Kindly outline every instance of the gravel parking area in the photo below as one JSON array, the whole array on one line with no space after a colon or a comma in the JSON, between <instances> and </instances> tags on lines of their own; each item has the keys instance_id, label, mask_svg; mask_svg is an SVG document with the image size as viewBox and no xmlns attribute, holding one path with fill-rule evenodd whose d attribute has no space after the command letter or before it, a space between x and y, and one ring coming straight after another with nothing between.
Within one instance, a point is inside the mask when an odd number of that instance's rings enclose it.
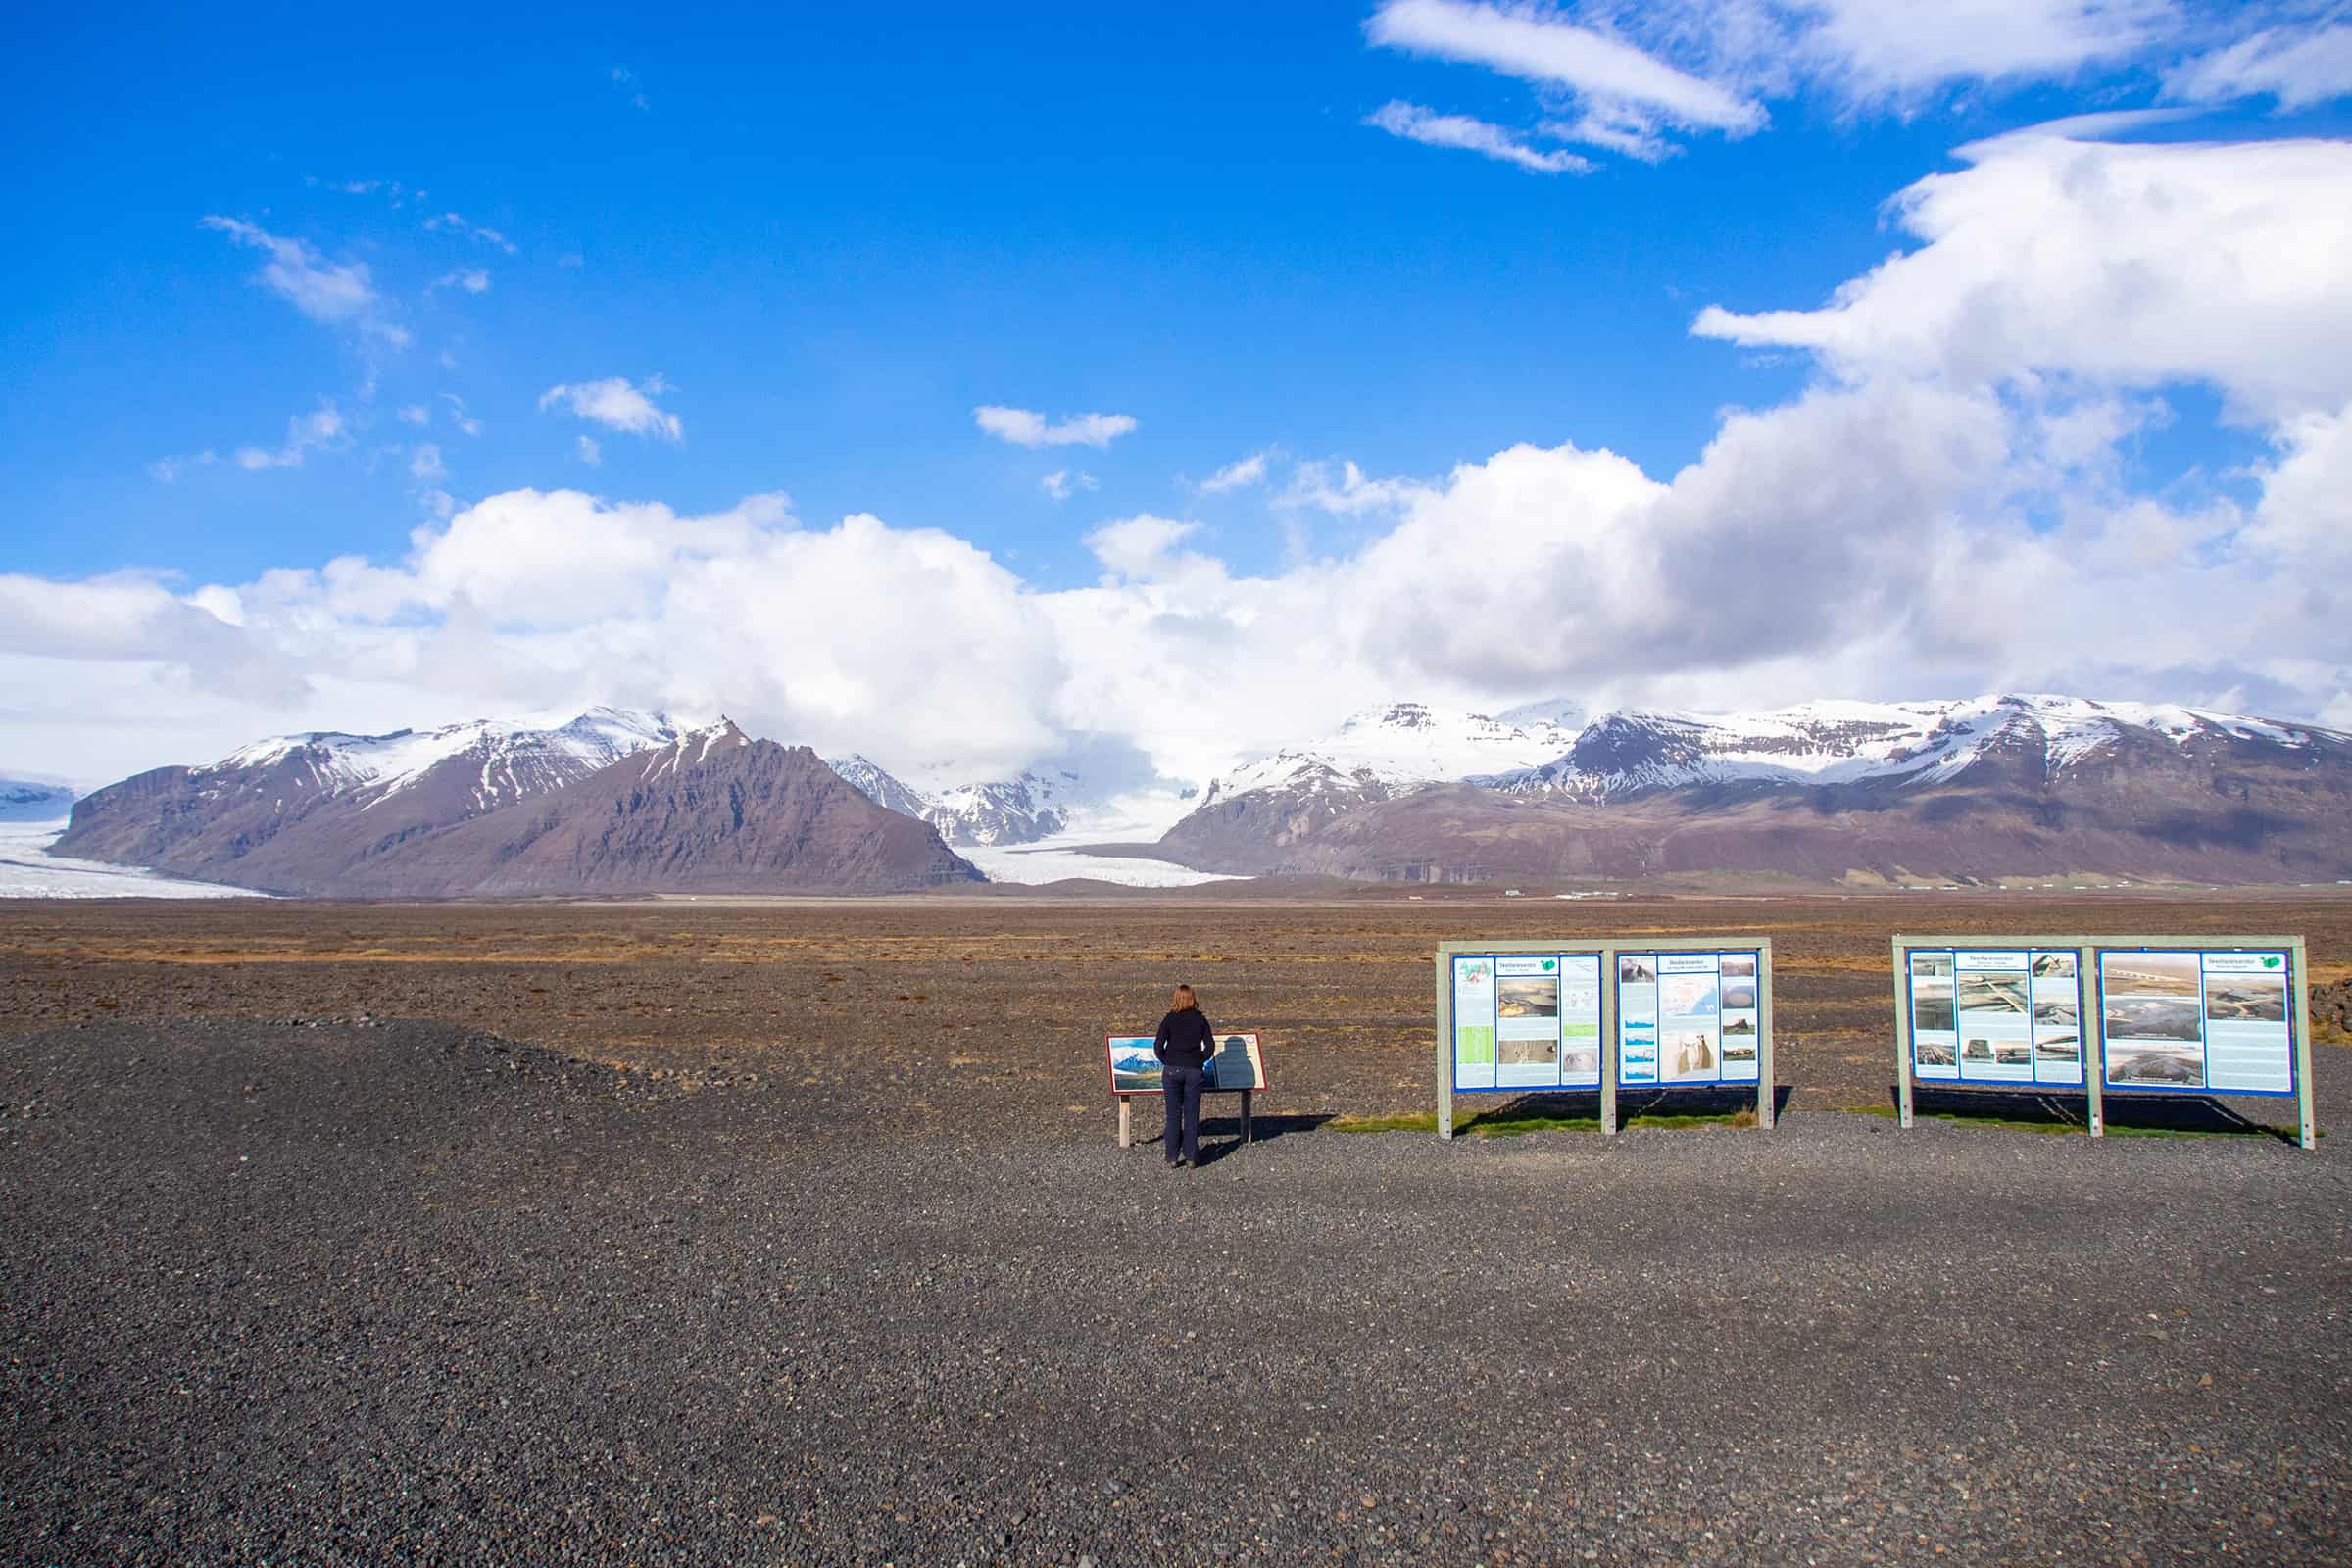
<instances>
[{"instance_id":1,"label":"gravel parking area","mask_svg":"<svg viewBox=\"0 0 2352 1568\"><path fill-rule=\"evenodd\" d=\"M12 1562L1561 1563L2348 1561L2346 1487L2352 1479L2352 1181L2336 1138L2308 1154L2267 1136L2089 1139L1797 1110L1776 1131L1565 1132L1496 1140L1350 1134L1269 1116L1260 1142L1188 1173L1110 1144L1108 1111L1054 1136L842 1116L767 1083L690 1092L444 1025L305 1028L220 1021L63 1028L0 1041L0 1556Z\"/></svg>"}]
</instances>

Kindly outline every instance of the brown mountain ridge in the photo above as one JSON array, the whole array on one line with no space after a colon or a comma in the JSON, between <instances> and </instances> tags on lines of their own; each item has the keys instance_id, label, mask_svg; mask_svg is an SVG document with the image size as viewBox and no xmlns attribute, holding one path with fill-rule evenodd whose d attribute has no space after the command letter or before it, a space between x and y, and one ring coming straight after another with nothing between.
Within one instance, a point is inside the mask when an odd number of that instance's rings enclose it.
<instances>
[{"instance_id":1,"label":"brown mountain ridge","mask_svg":"<svg viewBox=\"0 0 2352 1568\"><path fill-rule=\"evenodd\" d=\"M418 783L388 793L318 787L321 758L295 754L268 760L249 775L223 779L223 769L160 768L78 801L56 854L160 867L175 874L297 896L427 899L670 892L880 894L983 880L929 825L877 806L841 779L808 749L753 739L728 720L625 755L592 771L508 802L454 796L427 771Z\"/></svg>"}]
</instances>

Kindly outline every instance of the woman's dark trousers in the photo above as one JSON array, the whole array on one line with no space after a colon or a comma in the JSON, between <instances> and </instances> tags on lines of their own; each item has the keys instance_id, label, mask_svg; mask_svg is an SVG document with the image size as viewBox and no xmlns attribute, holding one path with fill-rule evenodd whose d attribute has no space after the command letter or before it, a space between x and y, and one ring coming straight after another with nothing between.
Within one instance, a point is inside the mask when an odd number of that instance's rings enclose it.
<instances>
[{"instance_id":1,"label":"woman's dark trousers","mask_svg":"<svg viewBox=\"0 0 2352 1568\"><path fill-rule=\"evenodd\" d=\"M1183 1067L1170 1065L1163 1070L1165 1120L1162 1149L1164 1158L1173 1163L1179 1156L1179 1140L1181 1136L1181 1157L1197 1165L1199 1161L1199 1135L1204 1073L1200 1067Z\"/></svg>"}]
</instances>

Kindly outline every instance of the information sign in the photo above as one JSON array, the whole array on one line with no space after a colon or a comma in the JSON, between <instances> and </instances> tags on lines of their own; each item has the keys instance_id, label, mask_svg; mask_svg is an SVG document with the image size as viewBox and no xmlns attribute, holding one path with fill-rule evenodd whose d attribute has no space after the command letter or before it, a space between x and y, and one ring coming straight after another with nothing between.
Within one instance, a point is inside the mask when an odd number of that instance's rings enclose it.
<instances>
[{"instance_id":1,"label":"information sign","mask_svg":"<svg viewBox=\"0 0 2352 1568\"><path fill-rule=\"evenodd\" d=\"M2288 951L2103 950L2098 954L2107 1084L2121 1088L2283 1096L2295 1093L2295 1035L2290 1019L2289 987L2297 978Z\"/></svg>"},{"instance_id":2,"label":"information sign","mask_svg":"<svg viewBox=\"0 0 2352 1568\"><path fill-rule=\"evenodd\" d=\"M1771 1021L1769 944L1649 940L1637 944L1447 944L1437 954L1438 1079L1441 1134L1450 1137L1453 1095L1599 1089L1604 1131L1615 1131L1615 1097L1619 1085L1649 1090L1735 1085L1759 1089L1759 1125L1770 1127Z\"/></svg>"},{"instance_id":3,"label":"information sign","mask_svg":"<svg viewBox=\"0 0 2352 1568\"><path fill-rule=\"evenodd\" d=\"M1214 1053L1205 1064L1205 1091L1256 1091L1268 1088L1261 1045L1255 1031L1217 1034ZM1118 1096L1164 1093L1162 1070L1154 1053L1155 1036L1105 1036L1111 1091Z\"/></svg>"},{"instance_id":4,"label":"information sign","mask_svg":"<svg viewBox=\"0 0 2352 1568\"><path fill-rule=\"evenodd\" d=\"M2103 1089L2291 1097L2298 1101L2301 1144L2317 1147L2311 1096L2305 952L2301 937L2173 938L2050 936L1961 939L1897 936L1892 940L1897 1008L1898 1102L1902 1125L1912 1125L1914 1081L1971 1087L2078 1088L2086 1093L2090 1133L2103 1133Z\"/></svg>"},{"instance_id":5,"label":"information sign","mask_svg":"<svg viewBox=\"0 0 2352 1568\"><path fill-rule=\"evenodd\" d=\"M1452 960L1453 1088L1466 1092L1597 1087L1600 1081L1600 956L1594 953L1560 952L1541 954L1492 954L1455 956Z\"/></svg>"},{"instance_id":6,"label":"information sign","mask_svg":"<svg viewBox=\"0 0 2352 1568\"><path fill-rule=\"evenodd\" d=\"M1680 1087L1757 1082L1762 1029L1760 956L1757 950L1617 954L1618 1081L1628 1087Z\"/></svg>"},{"instance_id":7,"label":"information sign","mask_svg":"<svg viewBox=\"0 0 2352 1568\"><path fill-rule=\"evenodd\" d=\"M2082 982L2078 951L2037 949L1910 949L1902 974L1908 989L1913 1072L1925 1081L2079 1087L2084 1082Z\"/></svg>"}]
</instances>

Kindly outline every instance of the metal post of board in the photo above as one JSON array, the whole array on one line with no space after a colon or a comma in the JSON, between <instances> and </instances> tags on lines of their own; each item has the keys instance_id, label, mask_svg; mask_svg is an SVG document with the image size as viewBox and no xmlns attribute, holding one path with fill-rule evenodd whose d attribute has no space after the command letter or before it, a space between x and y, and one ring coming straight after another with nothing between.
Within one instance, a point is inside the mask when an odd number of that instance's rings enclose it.
<instances>
[{"instance_id":1,"label":"metal post of board","mask_svg":"<svg viewBox=\"0 0 2352 1568\"><path fill-rule=\"evenodd\" d=\"M2104 1137L2103 1095L2105 1047L2103 990L2096 964L2096 948L2086 946L2078 950L2078 977L2079 1034L2082 1046L2086 1092L2086 1109L2089 1137ZM1957 994L1957 978L1955 974L1955 1006Z\"/></svg>"},{"instance_id":2,"label":"metal post of board","mask_svg":"<svg viewBox=\"0 0 2352 1568\"><path fill-rule=\"evenodd\" d=\"M1757 1123L1760 1131L1774 1128L1777 1091L1774 1057L1774 1040L1772 957L1769 938L1760 938L1757 982L1759 1020ZM1718 1036L1718 1050L1723 1044Z\"/></svg>"},{"instance_id":3,"label":"metal post of board","mask_svg":"<svg viewBox=\"0 0 2352 1568\"><path fill-rule=\"evenodd\" d=\"M1601 1064L1600 1124L1603 1135L1614 1135L1619 1131L1617 1100L1619 1031L1610 1004L1615 989L1618 949L1605 945L1600 956L1600 1060Z\"/></svg>"},{"instance_id":4,"label":"metal post of board","mask_svg":"<svg viewBox=\"0 0 2352 1568\"><path fill-rule=\"evenodd\" d=\"M1123 1149L1131 1148L1132 1140L1131 1117L1131 1097L1122 1094L1118 1099L1118 1148Z\"/></svg>"},{"instance_id":5,"label":"metal post of board","mask_svg":"<svg viewBox=\"0 0 2352 1568\"><path fill-rule=\"evenodd\" d=\"M2296 1096L2299 1124L2299 1147L2307 1151L2316 1150L2317 1133L2311 1081L2309 985L2304 939L2297 937L2290 941L2290 960L2294 968L2294 1040Z\"/></svg>"},{"instance_id":6,"label":"metal post of board","mask_svg":"<svg viewBox=\"0 0 2352 1568\"><path fill-rule=\"evenodd\" d=\"M1252 1091L1245 1089L1241 1093L1241 1142L1247 1147L1252 1140Z\"/></svg>"},{"instance_id":7,"label":"metal post of board","mask_svg":"<svg viewBox=\"0 0 2352 1568\"><path fill-rule=\"evenodd\" d=\"M1449 954L1442 947L1435 959L1435 980L1437 1132L1444 1141L1453 1137L1452 1091L1453 1038Z\"/></svg>"},{"instance_id":8,"label":"metal post of board","mask_svg":"<svg viewBox=\"0 0 2352 1568\"><path fill-rule=\"evenodd\" d=\"M1912 984L1908 952L1904 938L1898 934L1892 940L1892 968L1895 979L1896 1040L1898 1078L1898 1125L1906 1130L1914 1126L1914 1084L1912 1070L1913 1044L1910 994Z\"/></svg>"}]
</instances>

